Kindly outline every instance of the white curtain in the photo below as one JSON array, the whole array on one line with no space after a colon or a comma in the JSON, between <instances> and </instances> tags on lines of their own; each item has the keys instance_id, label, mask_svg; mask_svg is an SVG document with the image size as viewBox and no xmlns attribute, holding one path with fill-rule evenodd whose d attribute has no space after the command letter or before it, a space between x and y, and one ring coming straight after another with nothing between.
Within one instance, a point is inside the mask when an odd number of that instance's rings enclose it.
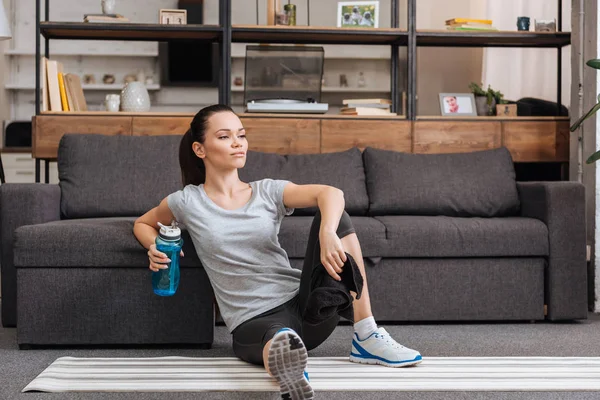
<instances>
[{"instance_id":1,"label":"white curtain","mask_svg":"<svg viewBox=\"0 0 600 400\"><path fill-rule=\"evenodd\" d=\"M550 101L556 101L557 87L557 49L517 48L486 48L484 52L482 80L486 88L489 83L496 90L500 90L508 100L517 100L523 97L533 97L540 98ZM528 16L531 20L531 30L534 31L534 19L558 19L558 0L487 0L486 17L493 20L494 26L501 30L516 31L517 16ZM562 104L568 107L570 102L571 63L570 56L570 46L562 48ZM563 31L570 31L571 22L570 1L563 1Z\"/></svg>"}]
</instances>

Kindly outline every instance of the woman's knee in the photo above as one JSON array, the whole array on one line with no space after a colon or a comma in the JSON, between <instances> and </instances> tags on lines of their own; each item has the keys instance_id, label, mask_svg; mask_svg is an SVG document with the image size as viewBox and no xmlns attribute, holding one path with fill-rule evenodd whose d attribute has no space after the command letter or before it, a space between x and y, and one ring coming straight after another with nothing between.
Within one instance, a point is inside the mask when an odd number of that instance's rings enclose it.
<instances>
[{"instance_id":1,"label":"woman's knee","mask_svg":"<svg viewBox=\"0 0 600 400\"><path fill-rule=\"evenodd\" d=\"M351 218L348 213L344 210L340 218L340 220L336 234L341 238L355 232L355 231Z\"/></svg>"},{"instance_id":2,"label":"woman's knee","mask_svg":"<svg viewBox=\"0 0 600 400\"><path fill-rule=\"evenodd\" d=\"M347 234L355 233L355 231L351 218L348 213L344 210L341 216L336 233L340 238L349 235ZM321 213L318 208L314 217L313 224L320 224L321 218Z\"/></svg>"}]
</instances>

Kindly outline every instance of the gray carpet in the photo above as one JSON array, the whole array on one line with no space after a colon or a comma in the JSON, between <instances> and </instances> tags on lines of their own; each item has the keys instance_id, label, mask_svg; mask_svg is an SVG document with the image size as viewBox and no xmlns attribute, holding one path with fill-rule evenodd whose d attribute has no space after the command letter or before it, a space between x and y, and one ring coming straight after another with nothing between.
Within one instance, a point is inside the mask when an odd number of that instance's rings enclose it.
<instances>
[{"instance_id":1,"label":"gray carpet","mask_svg":"<svg viewBox=\"0 0 600 400\"><path fill-rule=\"evenodd\" d=\"M456 324L423 324L383 325L401 343L421 351L424 357L434 356L565 356L600 357L600 315L590 314L588 320L566 323L478 323ZM213 348L209 350L182 348L73 349L69 348L36 350L19 350L16 341L16 329L0 327L0 399L53 399L137 399L146 400L167 398L164 393L20 393L24 387L57 358L63 356L86 357L151 357L170 356L205 357L234 356L231 347L231 338L223 326L217 326ZM317 399L398 399L414 400L497 399L503 400L530 399L598 399L600 392L553 393L549 392L396 392L333 392L317 393ZM330 338L320 347L310 352L310 356L344 356L349 352L352 328L348 325L338 327ZM278 394L268 393L168 393L168 399L250 399L276 399Z\"/></svg>"}]
</instances>

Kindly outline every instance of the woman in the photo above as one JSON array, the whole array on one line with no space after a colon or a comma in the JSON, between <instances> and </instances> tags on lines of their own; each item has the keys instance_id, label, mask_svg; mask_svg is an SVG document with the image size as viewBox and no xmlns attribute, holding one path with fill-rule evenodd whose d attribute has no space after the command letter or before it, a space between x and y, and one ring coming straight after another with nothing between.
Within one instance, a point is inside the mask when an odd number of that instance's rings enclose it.
<instances>
[{"instance_id":1,"label":"woman","mask_svg":"<svg viewBox=\"0 0 600 400\"><path fill-rule=\"evenodd\" d=\"M331 278L338 280L349 255L356 261L364 280L363 289L359 299L353 291L354 331L350 361L396 367L416 364L422 361L419 352L403 347L389 337L383 328L378 328L372 316L360 246L349 216L344 210L344 198L341 190L326 185L297 185L289 181L268 179L247 183L240 181L237 170L245 165L248 143L241 121L230 108L224 105L213 105L199 111L181 142L179 155L184 188L166 197L159 205L136 220L134 227L134 235L148 251L151 271L159 271L169 261L166 255L156 250L157 223L170 224L173 218L186 225L199 257L210 279L222 317L233 338L233 349L236 356L248 362L264 366L266 371L280 383L283 398L308 399L314 396L305 369L307 362L307 351L318 346L332 333L339 321L339 314L315 326L303 321L303 313L310 290L312 269L324 267ZM302 271L292 268L286 253L281 247L277 236L283 216L293 213L292 209L319 206L312 224Z\"/></svg>"}]
</instances>

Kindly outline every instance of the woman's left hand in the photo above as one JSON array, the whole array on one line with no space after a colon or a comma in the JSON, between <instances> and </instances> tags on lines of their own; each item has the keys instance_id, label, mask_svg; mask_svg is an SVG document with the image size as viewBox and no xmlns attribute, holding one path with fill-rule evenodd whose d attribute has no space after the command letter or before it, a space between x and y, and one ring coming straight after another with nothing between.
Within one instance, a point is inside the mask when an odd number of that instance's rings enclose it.
<instances>
[{"instance_id":1,"label":"woman's left hand","mask_svg":"<svg viewBox=\"0 0 600 400\"><path fill-rule=\"evenodd\" d=\"M342 269L347 259L342 243L336 232L330 231L325 231L321 230L319 233L319 238L321 250L321 262L331 277L341 282L341 278L338 274L342 272Z\"/></svg>"}]
</instances>

